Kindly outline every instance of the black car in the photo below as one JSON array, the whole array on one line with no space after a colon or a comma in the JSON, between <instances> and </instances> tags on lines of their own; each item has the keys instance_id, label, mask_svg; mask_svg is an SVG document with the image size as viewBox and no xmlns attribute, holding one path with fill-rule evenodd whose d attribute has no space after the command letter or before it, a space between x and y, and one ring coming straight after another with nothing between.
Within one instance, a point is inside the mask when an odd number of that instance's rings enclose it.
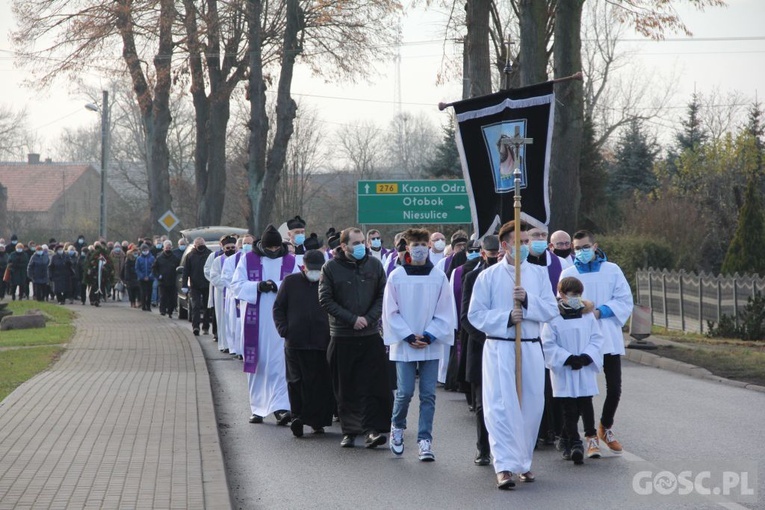
<instances>
[{"instance_id":1,"label":"black car","mask_svg":"<svg viewBox=\"0 0 765 510\"><path fill-rule=\"evenodd\" d=\"M181 258L180 265L177 269L176 274L176 284L178 299L178 313L180 319L190 319L189 314L189 305L188 294L183 292L183 285L181 281L183 273L183 268L187 256L190 251L194 249L193 244L195 238L202 237L205 241L206 246L213 252L217 251L220 247L220 238L225 235L230 234L235 234L240 236L247 233L247 229L222 226L214 226L210 227L200 227L181 231L182 237L187 240L187 246Z\"/></svg>"}]
</instances>

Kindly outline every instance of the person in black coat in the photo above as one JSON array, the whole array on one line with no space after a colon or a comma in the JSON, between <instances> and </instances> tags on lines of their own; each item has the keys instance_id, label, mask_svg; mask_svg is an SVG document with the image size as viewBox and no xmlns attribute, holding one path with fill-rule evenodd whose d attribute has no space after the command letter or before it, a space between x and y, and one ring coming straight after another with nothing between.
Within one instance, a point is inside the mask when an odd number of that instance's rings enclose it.
<instances>
[{"instance_id":1,"label":"person in black coat","mask_svg":"<svg viewBox=\"0 0 765 510\"><path fill-rule=\"evenodd\" d=\"M48 274L49 256L47 249L42 246L36 246L35 252L29 260L27 271L28 278L32 281L35 300L41 302L47 299Z\"/></svg>"},{"instance_id":2,"label":"person in black coat","mask_svg":"<svg viewBox=\"0 0 765 510\"><path fill-rule=\"evenodd\" d=\"M321 269L325 261L324 255L318 250L309 250L303 257L304 268L301 272L286 276L280 286L273 308L274 323L279 333L285 340L286 379L292 416L291 429L295 436L302 437L304 424L312 427L314 433L323 433L323 427L331 425L335 406L330 372L326 354L330 339L328 315L319 303L318 290Z\"/></svg>"},{"instance_id":3,"label":"person in black coat","mask_svg":"<svg viewBox=\"0 0 765 510\"><path fill-rule=\"evenodd\" d=\"M199 237L194 240L194 249L187 254L183 267L182 282L182 288L188 289L191 300L191 308L192 328L195 335L199 335L200 322L205 335L209 330L211 319L210 310L207 306L209 294L209 282L204 274L204 266L211 252L206 246L203 238Z\"/></svg>"},{"instance_id":4,"label":"person in black coat","mask_svg":"<svg viewBox=\"0 0 765 510\"><path fill-rule=\"evenodd\" d=\"M135 265L139 250L133 247L128 250L125 265L124 263L120 277L124 284L127 290L130 303L132 308L138 308L139 306L140 287Z\"/></svg>"},{"instance_id":5,"label":"person in black coat","mask_svg":"<svg viewBox=\"0 0 765 510\"><path fill-rule=\"evenodd\" d=\"M55 253L51 259L48 268L48 275L52 286L52 290L59 304L65 304L66 299L69 294L72 272L72 263L69 255L64 253L64 248L62 244L55 247Z\"/></svg>"},{"instance_id":6,"label":"person in black coat","mask_svg":"<svg viewBox=\"0 0 765 510\"><path fill-rule=\"evenodd\" d=\"M2 300L5 296L7 284L4 280L5 272L7 268L8 262L8 256L5 245L0 244L0 300ZM9 275L9 282L10 280L10 273Z\"/></svg>"},{"instance_id":7,"label":"person in black coat","mask_svg":"<svg viewBox=\"0 0 765 510\"><path fill-rule=\"evenodd\" d=\"M159 297L160 301L159 306L160 315L167 315L170 319L175 309L176 297L176 284L175 279L177 267L179 266L180 262L173 252L172 242L168 240L163 242L163 250L157 255L152 267L152 271L158 283Z\"/></svg>"},{"instance_id":8,"label":"person in black coat","mask_svg":"<svg viewBox=\"0 0 765 510\"><path fill-rule=\"evenodd\" d=\"M490 457L489 435L485 425L483 413L482 384L482 354L486 335L471 324L468 318L471 297L476 280L481 271L497 262L498 258L499 243L497 236L485 236L482 242L481 261L476 268L464 275L460 316L461 327L468 332L468 346L466 356L466 380L471 384L472 394L472 400L476 416L477 438L477 453L474 461L476 465L482 466L487 465L491 462Z\"/></svg>"}]
</instances>

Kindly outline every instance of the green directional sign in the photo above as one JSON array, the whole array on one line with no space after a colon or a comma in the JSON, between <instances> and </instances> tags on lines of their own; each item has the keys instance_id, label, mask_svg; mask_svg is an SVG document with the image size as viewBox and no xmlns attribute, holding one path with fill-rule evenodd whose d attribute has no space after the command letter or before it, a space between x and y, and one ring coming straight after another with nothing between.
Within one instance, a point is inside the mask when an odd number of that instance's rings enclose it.
<instances>
[{"instance_id":1,"label":"green directional sign","mask_svg":"<svg viewBox=\"0 0 765 510\"><path fill-rule=\"evenodd\" d=\"M471 224L471 214L464 180L383 180L381 181L357 181L357 216L359 224Z\"/></svg>"}]
</instances>

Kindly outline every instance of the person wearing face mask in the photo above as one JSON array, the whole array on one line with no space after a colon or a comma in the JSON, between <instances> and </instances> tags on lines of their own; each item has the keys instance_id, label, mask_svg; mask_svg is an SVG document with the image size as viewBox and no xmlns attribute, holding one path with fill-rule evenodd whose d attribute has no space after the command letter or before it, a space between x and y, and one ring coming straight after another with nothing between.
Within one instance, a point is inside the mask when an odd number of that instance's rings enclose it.
<instances>
[{"instance_id":1,"label":"person wearing face mask","mask_svg":"<svg viewBox=\"0 0 765 510\"><path fill-rule=\"evenodd\" d=\"M141 254L137 257L135 265L136 274L139 282L141 306L142 311L151 311L151 305L152 287L155 277L152 269L156 259L151 253L150 247L146 244L141 246Z\"/></svg>"},{"instance_id":2,"label":"person wearing face mask","mask_svg":"<svg viewBox=\"0 0 765 510\"><path fill-rule=\"evenodd\" d=\"M605 253L599 248L593 233L582 229L574 234L572 244L575 255L575 265L563 271L561 277L575 277L582 281L585 289L581 297L596 304L593 315L597 319L605 339L603 349L603 369L606 385L606 392L598 430L598 438L615 454L621 454L623 449L621 444L615 437L612 428L621 393L621 355L625 354L625 349L622 328L633 311L633 300L630 287L619 266L607 260Z\"/></svg>"},{"instance_id":3,"label":"person wearing face mask","mask_svg":"<svg viewBox=\"0 0 765 510\"><path fill-rule=\"evenodd\" d=\"M205 265L212 251L206 246L203 237L196 237L193 242L194 247L187 255L184 263L181 282L182 288L186 290L189 294L191 304L190 311L193 332L197 337L200 333L200 324L205 334L208 334L210 323L210 311L207 305L209 296L209 282L205 275Z\"/></svg>"},{"instance_id":4,"label":"person wearing face mask","mask_svg":"<svg viewBox=\"0 0 765 510\"><path fill-rule=\"evenodd\" d=\"M115 242L110 253L110 259L114 268L115 274L118 278L122 273L126 258L126 253L123 249L121 244ZM122 300L122 291L117 290L118 286L114 285L112 288L112 299L120 301ZM124 289L124 282L122 286Z\"/></svg>"},{"instance_id":5,"label":"person wearing face mask","mask_svg":"<svg viewBox=\"0 0 765 510\"><path fill-rule=\"evenodd\" d=\"M573 251L571 247L571 238L567 232L560 230L554 232L550 237L550 242L548 248L561 259L562 269L566 269L574 265L574 258Z\"/></svg>"},{"instance_id":6,"label":"person wearing face mask","mask_svg":"<svg viewBox=\"0 0 765 510\"><path fill-rule=\"evenodd\" d=\"M50 260L48 251L43 245L35 247L34 255L30 258L27 269L27 274L33 285L33 293L35 300L41 302L47 299L48 280L48 267Z\"/></svg>"},{"instance_id":7,"label":"person wearing face mask","mask_svg":"<svg viewBox=\"0 0 765 510\"><path fill-rule=\"evenodd\" d=\"M367 232L367 246L369 255L383 262L389 252L382 247L382 239L380 231L376 229L372 229Z\"/></svg>"},{"instance_id":8,"label":"person wearing face mask","mask_svg":"<svg viewBox=\"0 0 765 510\"><path fill-rule=\"evenodd\" d=\"M388 373L389 365L384 344L379 329L386 278L383 266L377 259L368 256L365 244L365 236L360 229L351 227L343 230L340 236L340 248L335 257L323 266L319 287L319 302L329 315L331 337L328 354L339 418L343 435L341 446L347 448L354 447L357 434L364 434L366 448L374 448L385 443L387 439L381 432L389 428L392 409L392 395Z\"/></svg>"},{"instance_id":9,"label":"person wearing face mask","mask_svg":"<svg viewBox=\"0 0 765 510\"><path fill-rule=\"evenodd\" d=\"M318 288L322 265L326 262L324 256L319 250L313 249L306 252L303 259L304 265L301 272L287 275L280 286L273 308L273 318L277 330L284 339L287 387L292 417L291 430L296 437L303 436L305 425L310 426L314 433L323 433L325 427L331 425L335 406L330 373L326 353L330 338L329 323L326 311L321 308L318 297Z\"/></svg>"},{"instance_id":10,"label":"person wearing face mask","mask_svg":"<svg viewBox=\"0 0 765 510\"><path fill-rule=\"evenodd\" d=\"M446 246L445 237L442 233L438 232L434 232L431 236L430 243L430 249L429 258L431 262L435 265L442 259L445 257L445 250Z\"/></svg>"},{"instance_id":11,"label":"person wearing face mask","mask_svg":"<svg viewBox=\"0 0 765 510\"><path fill-rule=\"evenodd\" d=\"M11 296L12 300L16 300L17 293L19 300L28 297L28 293L24 289L28 289L27 280L27 270L29 258L22 243L15 243L13 252L8 255L8 268L10 268L10 279L8 283L8 291Z\"/></svg>"},{"instance_id":12,"label":"person wearing face mask","mask_svg":"<svg viewBox=\"0 0 765 510\"><path fill-rule=\"evenodd\" d=\"M272 310L280 284L287 275L300 270L293 255L289 254L287 247L278 231L273 225L268 225L256 247L241 258L234 271L231 286L236 297L245 308L240 312L243 317L244 370L247 374L251 412L250 423L262 423L264 417L273 413L278 425L285 426L291 421L290 406L285 371L284 343L275 326Z\"/></svg>"},{"instance_id":13,"label":"person wearing face mask","mask_svg":"<svg viewBox=\"0 0 765 510\"><path fill-rule=\"evenodd\" d=\"M236 297L231 285L234 271L240 260L243 255L252 251L254 240L252 234L246 234L237 240L237 252L223 261L220 280L225 289L225 314L226 328L225 332L226 336L226 342L230 349L234 352L237 359L242 360L243 356L242 321L241 306L239 301Z\"/></svg>"},{"instance_id":14,"label":"person wearing face mask","mask_svg":"<svg viewBox=\"0 0 765 510\"><path fill-rule=\"evenodd\" d=\"M184 253L186 252L187 242L185 238L180 238L177 243L177 248L173 249L173 253L176 258L179 262L179 265Z\"/></svg>"},{"instance_id":15,"label":"person wearing face mask","mask_svg":"<svg viewBox=\"0 0 765 510\"><path fill-rule=\"evenodd\" d=\"M6 280L10 281L10 271L5 272L8 268L8 256L4 242L0 242L0 300L4 299L6 292L7 284Z\"/></svg>"},{"instance_id":16,"label":"person wearing face mask","mask_svg":"<svg viewBox=\"0 0 765 510\"><path fill-rule=\"evenodd\" d=\"M599 325L593 314L594 308L592 303L581 298L584 288L581 281L573 277L563 277L558 284L558 298L559 316L543 326L542 336L546 365L551 370L553 394L563 407L563 457L567 460L573 460L575 464L582 464L586 449L586 458L599 458L601 455L595 427L592 397L598 394L597 375L603 364L601 351L604 341ZM578 422L581 415L584 428L586 446L583 445L578 432Z\"/></svg>"},{"instance_id":17,"label":"person wearing face mask","mask_svg":"<svg viewBox=\"0 0 765 510\"><path fill-rule=\"evenodd\" d=\"M497 488L507 490L515 487L516 475L521 482L533 482L535 478L531 471L532 457L544 408L544 360L541 347L540 331L543 324L558 315L557 304L545 269L527 262L529 237L527 232L510 220L502 226L498 236L506 256L499 262L481 272L475 281L467 318L475 328L486 334L482 362L482 395L485 424L489 434L491 454L494 459ZM515 349L516 323L521 325L522 394L519 402L515 380ZM516 257L520 265L521 282L515 283L515 269ZM515 237L520 236L520 254L515 251Z\"/></svg>"},{"instance_id":18,"label":"person wearing face mask","mask_svg":"<svg viewBox=\"0 0 765 510\"><path fill-rule=\"evenodd\" d=\"M481 272L497 263L498 258L499 242L498 237L493 235L486 235L482 241L477 265L465 275L463 279L460 312L460 324L463 330L467 335L467 347L464 355L465 361L465 378L471 388L471 399L476 419L477 441L476 445L477 449L474 463L479 466L484 466L490 464L490 452L489 439L484 420L482 392L482 356L486 335L481 331L473 326L468 317L469 308L475 282Z\"/></svg>"},{"instance_id":19,"label":"person wearing face mask","mask_svg":"<svg viewBox=\"0 0 765 510\"><path fill-rule=\"evenodd\" d=\"M395 361L397 370L397 387L391 420L390 449L396 456L404 453L404 432L410 402L414 394L416 377L419 372L419 422L417 434L418 455L419 461L430 462L436 460L432 448L432 428L435 411L436 391L439 363L445 352L442 346L453 344L457 320L453 293L446 275L430 262L428 248L430 233L424 229L411 228L404 232L409 257L406 263L393 271L387 281L384 295L382 317L385 344L390 346L390 360Z\"/></svg>"},{"instance_id":20,"label":"person wearing face mask","mask_svg":"<svg viewBox=\"0 0 765 510\"><path fill-rule=\"evenodd\" d=\"M131 307L132 308L139 308L140 290L140 285L136 270L136 263L139 252L133 245L129 245L125 264L120 277L126 288Z\"/></svg>"},{"instance_id":21,"label":"person wearing face mask","mask_svg":"<svg viewBox=\"0 0 765 510\"><path fill-rule=\"evenodd\" d=\"M450 253L438 261L434 263L435 267L441 270L446 274L448 278L451 278L452 272L458 267L465 263L467 254L466 250L469 241L467 233L463 230L458 230L452 234L450 243L451 249Z\"/></svg>"},{"instance_id":22,"label":"person wearing face mask","mask_svg":"<svg viewBox=\"0 0 765 510\"><path fill-rule=\"evenodd\" d=\"M299 216L295 216L295 217L287 221L288 234L288 241L294 249L294 253L298 266L302 265L302 258L306 251L304 244L306 239L306 222Z\"/></svg>"},{"instance_id":23,"label":"person wearing face mask","mask_svg":"<svg viewBox=\"0 0 765 510\"><path fill-rule=\"evenodd\" d=\"M163 249L161 253L157 255L152 265L152 274L158 282L159 296L159 307L160 315L171 318L176 306L177 299L176 282L175 283L176 271L179 263L172 251L173 246L171 241L168 240L163 242Z\"/></svg>"},{"instance_id":24,"label":"person wearing face mask","mask_svg":"<svg viewBox=\"0 0 765 510\"><path fill-rule=\"evenodd\" d=\"M70 294L70 287L72 271L72 261L68 254L65 253L63 244L55 246L55 254L51 257L48 269L48 275L52 286L52 290L59 305L60 304L65 304L67 296Z\"/></svg>"},{"instance_id":25,"label":"person wearing face mask","mask_svg":"<svg viewBox=\"0 0 765 510\"><path fill-rule=\"evenodd\" d=\"M70 266L68 290L68 294L66 297L71 305L73 304L75 299L79 297L80 284L82 275L79 260L75 246L71 243L67 243L64 248L64 254L70 261Z\"/></svg>"},{"instance_id":26,"label":"person wearing face mask","mask_svg":"<svg viewBox=\"0 0 765 510\"><path fill-rule=\"evenodd\" d=\"M221 251L210 255L205 266L209 267L210 295L213 295L212 301L215 317L215 338L217 339L219 352L237 354L233 345L230 346L227 341L226 323L224 315L225 304L224 295L224 285L221 279L223 265L226 259L232 257L236 252L236 245L237 239L235 235L224 235L220 240Z\"/></svg>"}]
</instances>

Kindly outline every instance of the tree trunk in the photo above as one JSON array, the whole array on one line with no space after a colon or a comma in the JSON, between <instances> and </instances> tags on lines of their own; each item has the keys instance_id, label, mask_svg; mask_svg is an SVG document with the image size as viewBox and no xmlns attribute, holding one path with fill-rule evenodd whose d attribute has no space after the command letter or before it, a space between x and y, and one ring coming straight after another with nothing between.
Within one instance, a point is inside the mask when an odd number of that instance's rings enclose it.
<instances>
[{"instance_id":1,"label":"tree trunk","mask_svg":"<svg viewBox=\"0 0 765 510\"><path fill-rule=\"evenodd\" d=\"M213 93L213 97L210 102L209 117L207 128L207 160L206 183L204 191L200 198L198 214L198 221L200 225L220 225L224 204L226 184L226 140L227 126L230 116L230 94L222 91L217 94Z\"/></svg>"},{"instance_id":2,"label":"tree trunk","mask_svg":"<svg viewBox=\"0 0 765 510\"><path fill-rule=\"evenodd\" d=\"M539 0L519 0L519 18L521 42L519 59L520 63L519 74L521 87L547 81L547 65L548 57L546 51L546 25L548 16L547 7L547 2Z\"/></svg>"},{"instance_id":3,"label":"tree trunk","mask_svg":"<svg viewBox=\"0 0 765 510\"><path fill-rule=\"evenodd\" d=\"M468 66L468 77L470 89L470 97L482 96L491 93L491 56L489 42L489 29L491 0L467 0L467 32L466 41L469 57Z\"/></svg>"},{"instance_id":4,"label":"tree trunk","mask_svg":"<svg viewBox=\"0 0 765 510\"><path fill-rule=\"evenodd\" d=\"M258 237L263 231L259 227L262 223L260 216L260 203L266 166L266 152L268 128L268 118L266 114L266 84L263 77L262 46L263 35L261 26L262 6L261 0L247 0L248 28L249 64L250 70L247 95L250 103L250 119L248 125L250 132L248 144L248 153L247 172L249 185L247 194L250 204L250 215L248 219L249 231Z\"/></svg>"},{"instance_id":5,"label":"tree trunk","mask_svg":"<svg viewBox=\"0 0 765 510\"><path fill-rule=\"evenodd\" d=\"M577 218L581 193L579 182L579 166L583 125L583 85L581 80L569 80L555 85L556 108L551 153L550 175L551 230L563 230L573 233L577 228ZM583 0L571 0L557 3L554 33L554 77L559 78L571 75L581 70L581 40L580 35Z\"/></svg>"},{"instance_id":6,"label":"tree trunk","mask_svg":"<svg viewBox=\"0 0 765 510\"><path fill-rule=\"evenodd\" d=\"M277 93L276 114L276 131L267 160L265 176L258 205L258 215L257 232L262 232L266 227L275 203L275 193L284 168L288 143L294 130L294 120L296 116L297 106L290 93L295 61L297 56L301 51L298 36L303 27L303 14L299 4L299 0L287 0L285 33L283 43L283 54Z\"/></svg>"}]
</instances>

